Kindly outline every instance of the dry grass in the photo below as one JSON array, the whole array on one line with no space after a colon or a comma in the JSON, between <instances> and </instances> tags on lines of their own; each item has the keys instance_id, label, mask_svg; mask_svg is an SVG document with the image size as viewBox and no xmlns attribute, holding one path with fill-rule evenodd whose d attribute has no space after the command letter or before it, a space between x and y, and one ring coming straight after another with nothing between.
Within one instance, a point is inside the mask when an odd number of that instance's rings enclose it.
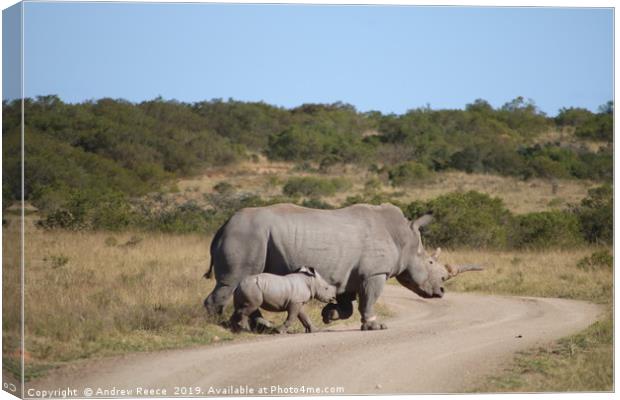
<instances>
[{"instance_id":1,"label":"dry grass","mask_svg":"<svg viewBox=\"0 0 620 400\"><path fill-rule=\"evenodd\" d=\"M516 178L485 174L469 174L462 172L450 172L438 173L432 181L416 187L392 187L387 183L385 178L358 166L346 165L328 174L321 174L296 171L293 163L267 161L264 157L259 157L257 162L247 161L231 167L207 170L201 176L180 180L177 185L178 191L166 194L168 198L180 203L190 200L206 205L204 194L214 192L213 187L218 183L224 181L228 182L241 192L254 193L266 198L282 195L282 187L286 179L295 176L303 176L344 177L353 184L349 190L322 199L333 206L340 206L348 196L363 195L365 191L365 183L372 178L381 182L376 192L392 195L401 202L409 202L415 200L428 200L450 192L476 190L502 199L508 208L515 213L524 213L558 208L577 203L587 195L587 190L596 184L583 180L555 180L533 179L525 181Z\"/></svg>"},{"instance_id":2,"label":"dry grass","mask_svg":"<svg viewBox=\"0 0 620 400\"><path fill-rule=\"evenodd\" d=\"M3 338L3 364L5 369L8 369L15 373L21 373L21 367L19 363L20 355L20 333L21 319L20 315L21 293L20 259L20 242L21 236L19 228L19 219L15 218L12 224L3 225L2 262L3 262L2 275L2 316Z\"/></svg>"},{"instance_id":3,"label":"dry grass","mask_svg":"<svg viewBox=\"0 0 620 400\"><path fill-rule=\"evenodd\" d=\"M608 268L601 268L593 270L585 270L577 267L577 262L598 249L594 247L586 247L570 250L514 251L489 251L481 252L473 250L446 251L446 255L442 255L443 261L450 263L477 263L485 267L485 271L465 274L447 283L450 290L481 292L493 294L519 295L528 296L568 298L590 301L603 304L611 304L613 284L612 270Z\"/></svg>"},{"instance_id":4,"label":"dry grass","mask_svg":"<svg viewBox=\"0 0 620 400\"><path fill-rule=\"evenodd\" d=\"M212 284L201 278L208 263L208 238L196 236L175 236L132 234L53 232L32 230L27 233L26 250L25 302L26 314L26 348L33 362L55 362L122 352L161 349L231 339L229 333L215 324L207 324L201 302Z\"/></svg>"}]
</instances>

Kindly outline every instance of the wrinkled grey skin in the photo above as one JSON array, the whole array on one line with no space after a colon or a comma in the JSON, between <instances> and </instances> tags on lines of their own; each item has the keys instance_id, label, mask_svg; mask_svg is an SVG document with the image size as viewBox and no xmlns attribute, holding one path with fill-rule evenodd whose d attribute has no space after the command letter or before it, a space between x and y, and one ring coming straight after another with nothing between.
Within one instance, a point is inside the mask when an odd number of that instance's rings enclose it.
<instances>
[{"instance_id":1,"label":"wrinkled grey skin","mask_svg":"<svg viewBox=\"0 0 620 400\"><path fill-rule=\"evenodd\" d=\"M336 294L336 288L326 282L314 268L303 267L295 273L283 276L266 273L251 276L244 278L234 292L234 311L230 321L233 331L244 330L251 330L249 318L260 308L270 311L279 312L288 311L287 318L283 325L278 329L279 333L286 333L295 319L299 319L308 334L317 330L303 309L303 305L314 298L326 303L335 300Z\"/></svg>"},{"instance_id":2,"label":"wrinkled grey skin","mask_svg":"<svg viewBox=\"0 0 620 400\"><path fill-rule=\"evenodd\" d=\"M395 277L401 284L424 298L443 297L444 281L460 272L481 268L475 266L457 267L445 266L438 261L436 256L430 255L423 248L419 228L431 222L431 216L424 216L415 221L408 221L399 208L389 204L379 206L360 204L336 210L316 210L289 204L279 204L265 207L242 209L233 215L217 232L211 244L212 266L205 275L208 279L213 269L217 283L214 289L204 302L208 312L221 314L224 306L241 280L247 276L266 272L278 275L286 275L305 265L313 265L326 281L337 288L337 304L327 304L322 313L324 322L349 318L353 312L352 302L357 298L363 330L385 329L385 325L376 321L374 306L388 278Z\"/></svg>"}]
</instances>

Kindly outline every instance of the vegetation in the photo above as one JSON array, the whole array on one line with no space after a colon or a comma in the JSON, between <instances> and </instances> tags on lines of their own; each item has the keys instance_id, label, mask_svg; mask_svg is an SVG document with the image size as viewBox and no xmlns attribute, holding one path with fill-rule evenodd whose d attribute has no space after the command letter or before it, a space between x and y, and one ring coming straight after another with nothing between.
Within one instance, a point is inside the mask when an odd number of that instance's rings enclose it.
<instances>
[{"instance_id":1,"label":"vegetation","mask_svg":"<svg viewBox=\"0 0 620 400\"><path fill-rule=\"evenodd\" d=\"M581 206L571 209L536 212L518 215L512 214L504 205L501 199L492 197L486 194L474 191L449 193L428 201L415 201L401 207L409 219L414 219L428 213L433 214L435 221L424 231L425 239L430 245L454 248L464 247L475 248L506 249L569 247L582 244L586 241L603 244L611 244L613 224L612 209L612 192L610 186L603 186L589 190L589 196L582 201Z\"/></svg>"},{"instance_id":2,"label":"vegetation","mask_svg":"<svg viewBox=\"0 0 620 400\"><path fill-rule=\"evenodd\" d=\"M431 171L423 164L413 161L408 161L396 165L388 171L388 176L394 186L412 186L427 182L432 176Z\"/></svg>"},{"instance_id":3,"label":"vegetation","mask_svg":"<svg viewBox=\"0 0 620 400\"><path fill-rule=\"evenodd\" d=\"M557 123L562 126L570 126L576 128L575 133L578 137L612 142L613 138L613 111L614 107L613 102L610 102L600 107L599 113L595 114L583 108L566 108L562 109L556 118Z\"/></svg>"},{"instance_id":4,"label":"vegetation","mask_svg":"<svg viewBox=\"0 0 620 400\"><path fill-rule=\"evenodd\" d=\"M315 198L318 197L332 195L339 191L345 190L351 186L350 182L343 178L332 178L330 179L317 177L306 176L302 177L293 177L288 179L283 188L283 193L288 196L306 196Z\"/></svg>"},{"instance_id":5,"label":"vegetation","mask_svg":"<svg viewBox=\"0 0 620 400\"><path fill-rule=\"evenodd\" d=\"M582 200L580 206L574 209L580 221L582 232L588 241L594 243L611 244L613 241L613 189L609 184L603 186L594 188L588 191L588 196Z\"/></svg>"},{"instance_id":6,"label":"vegetation","mask_svg":"<svg viewBox=\"0 0 620 400\"><path fill-rule=\"evenodd\" d=\"M612 103L605 105L598 114L579 109L563 109L556 118L549 118L539 111L533 102L519 97L496 109L483 100L477 100L462 110L433 110L426 108L412 110L402 115L384 115L378 112L361 113L349 104L306 104L289 110L260 103L215 100L191 103L164 100L160 98L136 104L107 98L69 105L54 95L25 100L26 199L46 213L54 212L70 201L76 190L92 195L95 202L101 190L110 196L134 198L156 190L176 178L195 174L208 167L229 165L256 153L263 153L272 159L316 163L321 171L347 163L385 171L396 185L417 184L429 178L432 172L454 169L469 172L494 173L519 177L574 178L610 182L612 178ZM20 158L20 102L3 102L4 123L3 128L3 200L6 205L21 197ZM542 140L546 133L558 129L571 131L577 145ZM602 141L608 144L589 151L585 139Z\"/></svg>"},{"instance_id":7,"label":"vegetation","mask_svg":"<svg viewBox=\"0 0 620 400\"><path fill-rule=\"evenodd\" d=\"M513 246L519 248L525 248L568 247L578 245L583 243L584 239L580 231L580 226L578 218L570 212L555 210L516 216L514 223L515 225L514 229Z\"/></svg>"}]
</instances>

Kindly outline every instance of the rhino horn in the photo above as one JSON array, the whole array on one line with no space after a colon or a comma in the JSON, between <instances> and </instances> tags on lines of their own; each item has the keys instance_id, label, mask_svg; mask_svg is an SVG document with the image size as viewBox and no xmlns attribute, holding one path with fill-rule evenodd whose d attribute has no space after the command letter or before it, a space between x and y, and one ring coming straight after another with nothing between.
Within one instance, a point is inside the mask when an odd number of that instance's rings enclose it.
<instances>
[{"instance_id":1,"label":"rhino horn","mask_svg":"<svg viewBox=\"0 0 620 400\"><path fill-rule=\"evenodd\" d=\"M453 266L449 264L446 264L445 267L448 272L450 276L450 278L455 276L459 274L459 273L471 271L480 271L484 269L481 266L473 264L469 264L463 265Z\"/></svg>"}]
</instances>

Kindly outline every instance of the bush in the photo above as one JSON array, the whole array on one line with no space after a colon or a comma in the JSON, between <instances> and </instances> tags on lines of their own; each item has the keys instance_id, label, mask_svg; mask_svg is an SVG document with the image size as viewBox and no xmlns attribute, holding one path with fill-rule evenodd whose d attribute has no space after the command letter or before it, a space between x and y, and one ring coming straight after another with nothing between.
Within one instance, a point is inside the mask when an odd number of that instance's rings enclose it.
<instances>
[{"instance_id":1,"label":"bush","mask_svg":"<svg viewBox=\"0 0 620 400\"><path fill-rule=\"evenodd\" d=\"M351 187L351 183L347 180L343 178L333 178L329 179L317 177L295 177L289 178L283 188L283 193L288 196L307 196L312 197L329 196L334 194L339 191L345 190Z\"/></svg>"},{"instance_id":2,"label":"bush","mask_svg":"<svg viewBox=\"0 0 620 400\"><path fill-rule=\"evenodd\" d=\"M586 240L592 243L612 244L613 240L613 188L609 185L605 185L588 190L588 196L582 200L581 205L575 208L575 212L579 220L582 233Z\"/></svg>"},{"instance_id":3,"label":"bush","mask_svg":"<svg viewBox=\"0 0 620 400\"><path fill-rule=\"evenodd\" d=\"M212 209L203 209L191 201L169 210L150 211L143 214L141 223L142 227L148 230L159 231L169 233L209 233L216 230L226 219L229 216Z\"/></svg>"},{"instance_id":4,"label":"bush","mask_svg":"<svg viewBox=\"0 0 620 400\"><path fill-rule=\"evenodd\" d=\"M474 147L467 147L451 155L448 166L455 169L464 171L468 173L479 172L483 171L483 157L479 149Z\"/></svg>"},{"instance_id":5,"label":"bush","mask_svg":"<svg viewBox=\"0 0 620 400\"><path fill-rule=\"evenodd\" d=\"M513 236L511 240L511 246L518 248L531 248L564 247L577 245L583 242L578 218L572 213L565 211L545 211L516 216L513 231Z\"/></svg>"},{"instance_id":6,"label":"bush","mask_svg":"<svg viewBox=\"0 0 620 400\"><path fill-rule=\"evenodd\" d=\"M213 189L217 192L225 195L233 193L235 189L233 185L225 181L221 181L214 185Z\"/></svg>"},{"instance_id":7,"label":"bush","mask_svg":"<svg viewBox=\"0 0 620 400\"><path fill-rule=\"evenodd\" d=\"M575 135L581 138L609 141L610 143L613 139L613 116L610 114L597 114L576 128Z\"/></svg>"},{"instance_id":8,"label":"bush","mask_svg":"<svg viewBox=\"0 0 620 400\"><path fill-rule=\"evenodd\" d=\"M577 266L578 268L586 270L593 270L605 268L612 269L613 267L613 257L608 250L602 250L594 252L589 256L587 256L578 261Z\"/></svg>"},{"instance_id":9,"label":"bush","mask_svg":"<svg viewBox=\"0 0 620 400\"><path fill-rule=\"evenodd\" d=\"M365 204L380 205L384 203L391 203L397 206L401 206L399 202L395 200L386 193L377 193L377 194L365 196L360 195L348 196L345 200L341 205L341 207L345 207L356 204Z\"/></svg>"},{"instance_id":10,"label":"bush","mask_svg":"<svg viewBox=\"0 0 620 400\"><path fill-rule=\"evenodd\" d=\"M334 207L329 204L318 199L306 199L300 204L304 207L318 209L333 209Z\"/></svg>"},{"instance_id":11,"label":"bush","mask_svg":"<svg viewBox=\"0 0 620 400\"><path fill-rule=\"evenodd\" d=\"M88 229L96 229L119 230L125 229L134 223L136 216L124 194L110 190L74 190L69 192L67 198L59 207L52 211L39 223L42 227L50 229L58 228L75 230Z\"/></svg>"},{"instance_id":12,"label":"bush","mask_svg":"<svg viewBox=\"0 0 620 400\"><path fill-rule=\"evenodd\" d=\"M442 246L451 247L468 246L476 248L505 248L508 243L509 227L512 221L511 215L499 198L492 198L486 194L471 191L464 193L457 192L440 196L428 202L413 202L406 206L403 211L408 218L413 219L430 212L434 218L434 222L425 228L424 238L432 246Z\"/></svg>"},{"instance_id":13,"label":"bush","mask_svg":"<svg viewBox=\"0 0 620 400\"><path fill-rule=\"evenodd\" d=\"M561 126L578 126L586 122L592 118L594 114L590 111L586 109L582 108L575 108L572 107L568 108L562 108L558 114L555 118L556 123Z\"/></svg>"},{"instance_id":14,"label":"bush","mask_svg":"<svg viewBox=\"0 0 620 400\"><path fill-rule=\"evenodd\" d=\"M347 133L340 131L342 127L323 125L322 121L317 121L314 125L293 126L275 135L270 135L267 151L267 156L272 159L295 161L305 161L310 160L322 163L324 168L339 162L362 162L370 157L373 146L362 141L362 137L351 132Z\"/></svg>"},{"instance_id":15,"label":"bush","mask_svg":"<svg viewBox=\"0 0 620 400\"><path fill-rule=\"evenodd\" d=\"M413 161L409 161L397 165L391 168L388 172L389 178L394 186L411 186L429 181L432 176L431 171L423 164Z\"/></svg>"}]
</instances>

